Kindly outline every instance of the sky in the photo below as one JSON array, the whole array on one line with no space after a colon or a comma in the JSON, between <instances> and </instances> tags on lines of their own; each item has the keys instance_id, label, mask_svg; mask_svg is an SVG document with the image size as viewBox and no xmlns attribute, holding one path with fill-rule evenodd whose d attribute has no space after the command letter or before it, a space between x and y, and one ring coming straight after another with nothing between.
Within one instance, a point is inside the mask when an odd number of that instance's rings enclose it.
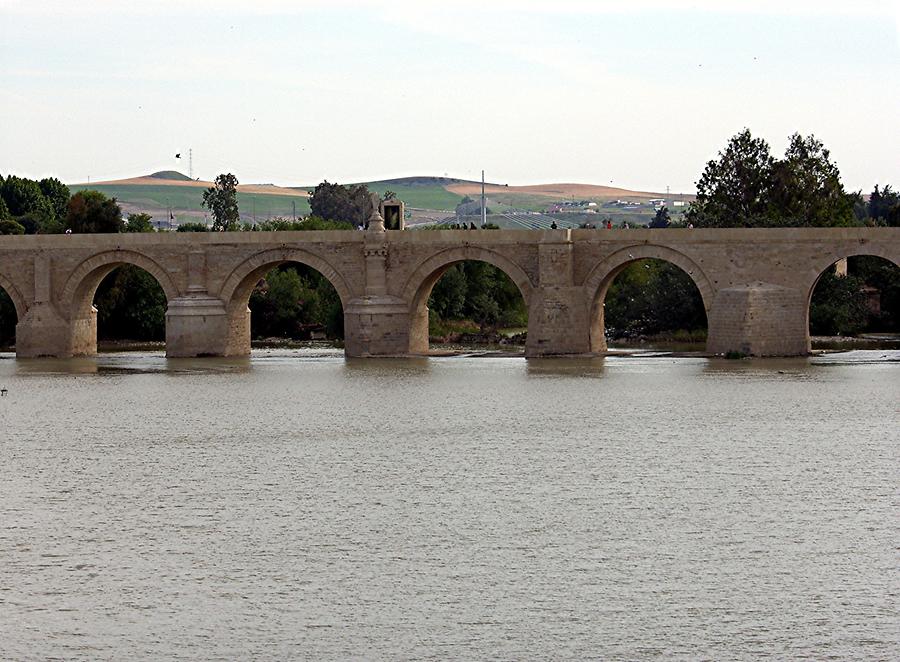
<instances>
[{"instance_id":1,"label":"sky","mask_svg":"<svg viewBox=\"0 0 900 662\"><path fill-rule=\"evenodd\" d=\"M68 183L124 178L169 168L188 172L187 152L192 149L195 178L211 179L220 172L234 172L242 183L313 184L325 179L342 183L416 175L460 177L512 184L580 182L656 191L691 192L704 167L744 126L769 142L775 155L782 155L791 133L814 134L829 148L848 189L870 191L875 184L900 186L900 0L728 0L604 0L407 2L248 0L143 1L0 0L0 173L32 177L55 176Z\"/></svg>"}]
</instances>

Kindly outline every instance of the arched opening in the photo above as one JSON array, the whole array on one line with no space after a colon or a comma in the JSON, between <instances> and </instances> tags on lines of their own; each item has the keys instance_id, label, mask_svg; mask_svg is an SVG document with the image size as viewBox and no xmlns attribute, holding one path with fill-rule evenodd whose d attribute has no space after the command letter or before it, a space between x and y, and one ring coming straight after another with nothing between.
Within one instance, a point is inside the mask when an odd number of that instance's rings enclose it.
<instances>
[{"instance_id":1,"label":"arched opening","mask_svg":"<svg viewBox=\"0 0 900 662\"><path fill-rule=\"evenodd\" d=\"M14 350L16 325L18 321L18 317L15 305L12 299L6 290L0 285L0 352L9 352Z\"/></svg>"},{"instance_id":2,"label":"arched opening","mask_svg":"<svg viewBox=\"0 0 900 662\"><path fill-rule=\"evenodd\" d=\"M818 275L809 292L807 311L807 321L812 347L821 349L834 346L837 338L853 338L875 342L900 344L900 267L897 263L880 256L868 255L853 255L833 263Z\"/></svg>"},{"instance_id":3,"label":"arched opening","mask_svg":"<svg viewBox=\"0 0 900 662\"><path fill-rule=\"evenodd\" d=\"M514 278L499 266L485 260L469 259L449 260L433 269L421 282L412 298L410 340L410 352L422 354L429 352L431 343L474 344L490 346L502 345L507 351L524 352L528 318L528 302L531 287L524 274L516 274L520 278Z\"/></svg>"},{"instance_id":4,"label":"arched opening","mask_svg":"<svg viewBox=\"0 0 900 662\"><path fill-rule=\"evenodd\" d=\"M251 259L230 276L223 289L222 296L228 308L229 322L227 355L247 355L253 343L264 345L280 344L287 345L297 342L321 341L333 343L344 340L344 309L348 295L346 288L338 276L321 262L298 255L279 255L274 259L261 260Z\"/></svg>"},{"instance_id":5,"label":"arched opening","mask_svg":"<svg viewBox=\"0 0 900 662\"><path fill-rule=\"evenodd\" d=\"M86 276L75 291L72 308L73 355L93 355L99 350L144 349L155 344L162 348L165 342L165 317L168 304L167 294L155 276L143 268L129 263L111 263L97 268Z\"/></svg>"},{"instance_id":6,"label":"arched opening","mask_svg":"<svg viewBox=\"0 0 900 662\"><path fill-rule=\"evenodd\" d=\"M130 264L125 264L114 268L102 279L93 298L93 305L97 312L97 334L98 348L102 349L120 347L135 344L164 343L167 303L166 295L158 281L146 270Z\"/></svg>"},{"instance_id":7,"label":"arched opening","mask_svg":"<svg viewBox=\"0 0 900 662\"><path fill-rule=\"evenodd\" d=\"M632 253L626 259L606 270L600 282L592 305L591 324L591 350L597 352L607 351L609 345L651 344L672 349L705 349L708 325L707 306L708 296L704 293L705 279L689 265L682 266L662 258L637 256Z\"/></svg>"},{"instance_id":8,"label":"arched opening","mask_svg":"<svg viewBox=\"0 0 900 662\"><path fill-rule=\"evenodd\" d=\"M74 270L65 283L60 299L63 310L67 310L70 322L69 353L74 356L92 355L97 353L98 319L102 320L104 338L111 340L138 340L146 342L157 337L164 343L165 329L165 312L170 301L177 297L177 289L166 271L153 260L139 253L125 250L116 250L97 254L85 260ZM160 310L162 317L162 337L157 336L159 325ZM103 282L114 272L120 272L107 283ZM95 302L104 310L101 315Z\"/></svg>"}]
</instances>

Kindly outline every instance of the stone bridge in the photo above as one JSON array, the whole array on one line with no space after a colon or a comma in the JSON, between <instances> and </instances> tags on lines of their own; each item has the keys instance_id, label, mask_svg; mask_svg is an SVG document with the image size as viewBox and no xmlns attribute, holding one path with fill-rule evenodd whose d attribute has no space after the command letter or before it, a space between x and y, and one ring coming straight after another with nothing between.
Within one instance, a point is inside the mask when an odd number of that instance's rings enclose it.
<instances>
[{"instance_id":1,"label":"stone bridge","mask_svg":"<svg viewBox=\"0 0 900 662\"><path fill-rule=\"evenodd\" d=\"M11 296L17 312L16 347L18 357L89 355L95 353L97 324L93 298L102 279L119 265L133 264L156 277L167 297L166 346L168 357L247 355L250 350L250 293L271 268L287 262L299 262L319 270L334 285L344 307L346 353L350 356L386 356L428 351L428 300L432 287L449 266L465 260L481 260L500 268L516 283L528 307L527 357L605 352L603 302L610 283L627 264L643 258L657 258L676 264L692 278L702 296L708 318L708 353L738 352L755 355L800 355L809 352L808 316L811 294L820 275L839 259L857 255L874 255L900 264L900 228L716 229L493 231L362 231L191 233L0 236L0 286Z\"/></svg>"}]
</instances>

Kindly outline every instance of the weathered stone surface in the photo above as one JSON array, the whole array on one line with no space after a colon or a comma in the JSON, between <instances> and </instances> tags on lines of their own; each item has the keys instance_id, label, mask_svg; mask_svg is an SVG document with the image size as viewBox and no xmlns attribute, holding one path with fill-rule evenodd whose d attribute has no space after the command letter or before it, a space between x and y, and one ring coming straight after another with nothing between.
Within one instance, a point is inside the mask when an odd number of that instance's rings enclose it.
<instances>
[{"instance_id":1,"label":"weathered stone surface","mask_svg":"<svg viewBox=\"0 0 900 662\"><path fill-rule=\"evenodd\" d=\"M808 307L813 287L825 269L837 261L853 255L875 255L900 264L900 229L894 228L821 229L466 231L287 232L0 236L0 286L12 297L18 317L16 353L20 356L69 356L96 352L96 311L91 304L98 285L111 270L126 262L144 268L159 281L167 297L167 353L171 356L244 355L250 352L249 296L254 286L273 266L295 260L317 269L335 286L345 309L346 353L351 356L379 356L426 352L428 347L428 297L436 281L450 266L464 260L482 260L501 268L516 284L529 308L528 356L605 351L602 304L611 281L629 262L650 257L671 261L689 274L699 289L709 318L708 352L736 351L756 355L794 355L809 352Z\"/></svg>"}]
</instances>

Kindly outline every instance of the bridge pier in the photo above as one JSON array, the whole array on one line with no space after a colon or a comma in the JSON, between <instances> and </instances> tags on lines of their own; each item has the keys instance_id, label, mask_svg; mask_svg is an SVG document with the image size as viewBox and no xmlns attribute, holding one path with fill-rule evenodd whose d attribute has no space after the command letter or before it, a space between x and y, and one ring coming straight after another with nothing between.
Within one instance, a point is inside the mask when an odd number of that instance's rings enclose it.
<instances>
[{"instance_id":1,"label":"bridge pier","mask_svg":"<svg viewBox=\"0 0 900 662\"><path fill-rule=\"evenodd\" d=\"M586 354L590 352L589 322L587 312L584 308L582 289L577 287L547 286L534 289L529 306L528 329L525 352L528 357Z\"/></svg>"},{"instance_id":2,"label":"bridge pier","mask_svg":"<svg viewBox=\"0 0 900 662\"><path fill-rule=\"evenodd\" d=\"M543 240L538 247L539 285L533 289L528 304L528 331L526 345L526 357L583 354L590 352L589 322L583 299L583 288L574 286L574 254L570 231L552 231L551 238Z\"/></svg>"},{"instance_id":3,"label":"bridge pier","mask_svg":"<svg viewBox=\"0 0 900 662\"><path fill-rule=\"evenodd\" d=\"M810 348L806 311L808 303L805 293L800 290L763 283L721 289L717 293L709 313L707 351L712 354L725 354L733 352L751 356L793 356L809 354Z\"/></svg>"},{"instance_id":4,"label":"bridge pier","mask_svg":"<svg viewBox=\"0 0 900 662\"><path fill-rule=\"evenodd\" d=\"M396 297L384 295L358 297L350 301L344 311L345 352L348 357L397 356L409 354L410 349L410 326L409 305L404 301ZM427 326L425 339L427 343Z\"/></svg>"},{"instance_id":5,"label":"bridge pier","mask_svg":"<svg viewBox=\"0 0 900 662\"><path fill-rule=\"evenodd\" d=\"M16 324L16 355L20 358L51 357L69 357L73 355L71 343L72 337L72 331L70 323L62 317L50 303L42 302L31 306L24 317Z\"/></svg>"},{"instance_id":6,"label":"bridge pier","mask_svg":"<svg viewBox=\"0 0 900 662\"><path fill-rule=\"evenodd\" d=\"M166 357L224 356L249 354L249 310L246 311L246 332L243 336L247 351L241 352L229 347L230 341L235 337L229 324L231 320L223 302L219 299L203 293L193 293L169 301L166 316Z\"/></svg>"}]
</instances>

